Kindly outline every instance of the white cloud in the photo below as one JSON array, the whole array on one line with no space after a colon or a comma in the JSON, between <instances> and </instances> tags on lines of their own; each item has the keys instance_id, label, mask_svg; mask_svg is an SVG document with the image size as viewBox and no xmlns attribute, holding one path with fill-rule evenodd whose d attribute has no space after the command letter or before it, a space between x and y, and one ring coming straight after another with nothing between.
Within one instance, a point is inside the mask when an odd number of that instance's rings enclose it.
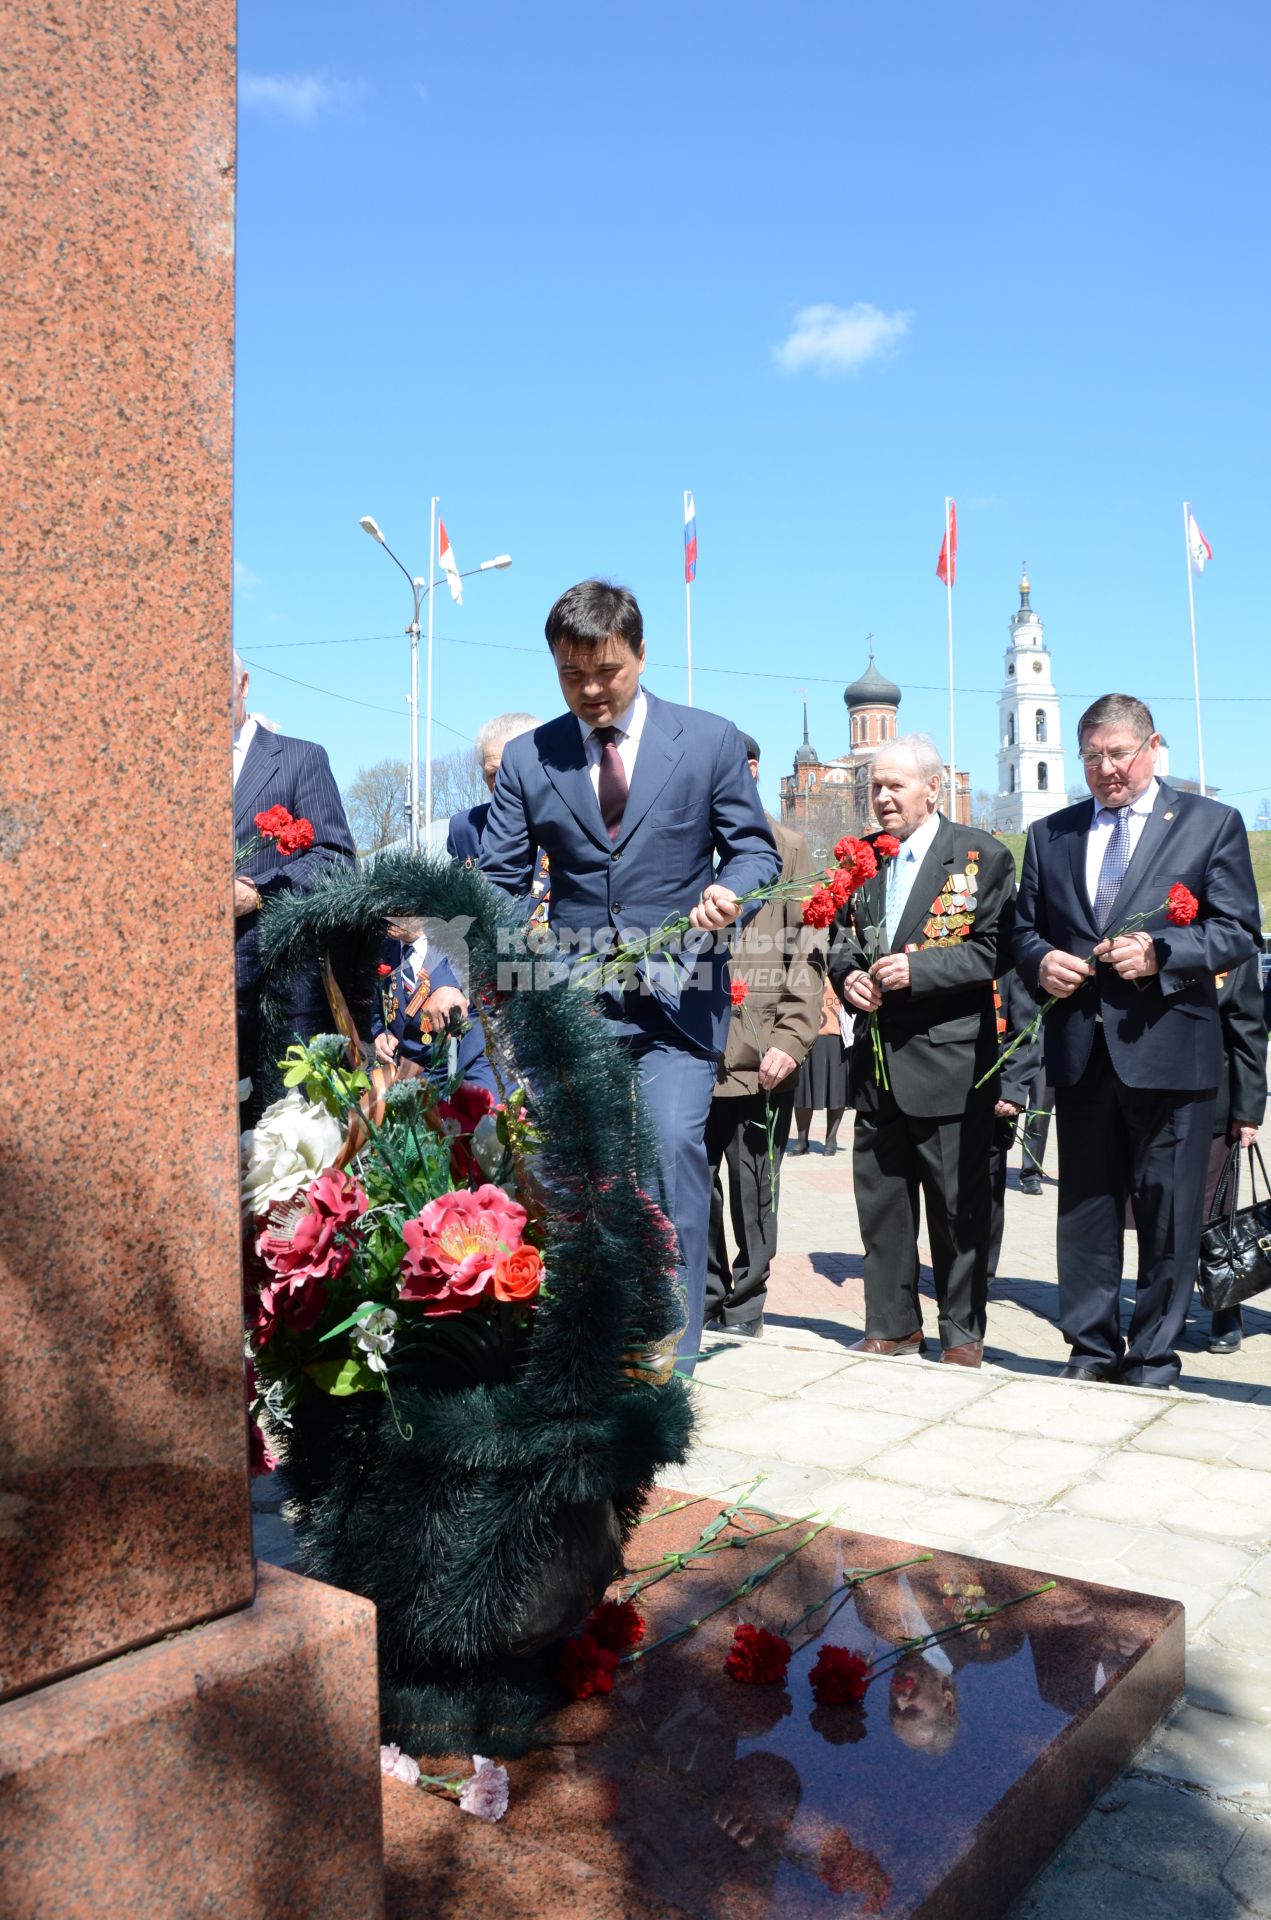
<instances>
[{"instance_id":1,"label":"white cloud","mask_svg":"<svg viewBox=\"0 0 1271 1920\"><path fill-rule=\"evenodd\" d=\"M243 72L239 81L239 98L241 106L290 120L297 124L312 124L324 110L346 99L351 89L343 83L332 83L320 74L266 75Z\"/></svg>"},{"instance_id":2,"label":"white cloud","mask_svg":"<svg viewBox=\"0 0 1271 1920\"><path fill-rule=\"evenodd\" d=\"M859 302L845 309L826 302L798 310L789 336L772 350L778 369L791 374L812 370L823 377L854 372L871 360L890 355L909 331L912 314L901 309L889 314L868 303Z\"/></svg>"},{"instance_id":3,"label":"white cloud","mask_svg":"<svg viewBox=\"0 0 1271 1920\"><path fill-rule=\"evenodd\" d=\"M235 558L233 564L233 580L235 588L242 590L250 589L260 584L260 578L239 559Z\"/></svg>"}]
</instances>

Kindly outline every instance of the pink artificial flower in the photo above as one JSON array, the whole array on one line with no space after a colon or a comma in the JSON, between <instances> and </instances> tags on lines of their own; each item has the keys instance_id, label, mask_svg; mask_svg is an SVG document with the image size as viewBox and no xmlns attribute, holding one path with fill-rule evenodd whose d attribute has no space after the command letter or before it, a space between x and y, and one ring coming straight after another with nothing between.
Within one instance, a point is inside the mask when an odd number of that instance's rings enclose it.
<instances>
[{"instance_id":1,"label":"pink artificial flower","mask_svg":"<svg viewBox=\"0 0 1271 1920\"><path fill-rule=\"evenodd\" d=\"M381 1745L380 1751L381 1769L383 1775L397 1779L410 1786L418 1785L420 1776L420 1768L417 1761L408 1755L402 1753L398 1744Z\"/></svg>"},{"instance_id":2,"label":"pink artificial flower","mask_svg":"<svg viewBox=\"0 0 1271 1920\"><path fill-rule=\"evenodd\" d=\"M506 1813L509 1799L508 1775L505 1768L478 1754L473 1754L474 1774L459 1793L459 1807L464 1811L488 1822L496 1822Z\"/></svg>"},{"instance_id":3,"label":"pink artificial flower","mask_svg":"<svg viewBox=\"0 0 1271 1920\"><path fill-rule=\"evenodd\" d=\"M427 1312L454 1313L474 1304L491 1289L496 1264L520 1244L527 1218L525 1209L492 1184L484 1184L475 1191L452 1191L429 1202L417 1220L404 1222L402 1230L407 1249L403 1264L404 1281L399 1297L422 1302Z\"/></svg>"},{"instance_id":4,"label":"pink artificial flower","mask_svg":"<svg viewBox=\"0 0 1271 1920\"><path fill-rule=\"evenodd\" d=\"M278 1457L270 1450L265 1434L251 1414L252 1406L257 1396L257 1382L253 1362L248 1358L245 1363L244 1389L248 1412L250 1472L253 1478L272 1472L278 1465Z\"/></svg>"},{"instance_id":5,"label":"pink artificial flower","mask_svg":"<svg viewBox=\"0 0 1271 1920\"><path fill-rule=\"evenodd\" d=\"M332 1168L320 1174L309 1186L299 1207L293 1202L271 1211L266 1229L257 1237L256 1250L272 1272L293 1284L308 1279L337 1278L347 1266L354 1250L349 1230L369 1206L366 1194L355 1179L345 1171Z\"/></svg>"}]
</instances>

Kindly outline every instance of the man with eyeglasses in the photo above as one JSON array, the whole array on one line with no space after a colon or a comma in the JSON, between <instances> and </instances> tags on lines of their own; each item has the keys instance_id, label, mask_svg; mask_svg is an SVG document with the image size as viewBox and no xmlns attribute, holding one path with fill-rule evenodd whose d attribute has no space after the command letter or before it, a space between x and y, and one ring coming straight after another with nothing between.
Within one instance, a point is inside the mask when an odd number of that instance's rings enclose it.
<instances>
[{"instance_id":1,"label":"man with eyeglasses","mask_svg":"<svg viewBox=\"0 0 1271 1920\"><path fill-rule=\"evenodd\" d=\"M1078 722L1080 756L1092 799L1050 815L1029 829L1015 925L1018 971L1040 999L1058 997L1043 1027L1047 1075L1054 1089L1059 1153L1058 1273L1061 1328L1072 1350L1064 1378L1168 1387L1181 1372L1177 1347L1195 1277L1206 1167L1224 1051L1214 975L1242 964L1259 944L1260 912L1243 821L1235 810L1204 797L1177 791L1158 779L1154 768L1161 738L1143 701L1112 693L1095 702ZM1128 1332L1122 1336L1120 1314L1124 1223L1128 1198L1133 1197L1138 1245L1137 1291ZM1168 926L1162 908L1173 884L1184 885L1201 903L1193 925Z\"/></svg>"}]
</instances>

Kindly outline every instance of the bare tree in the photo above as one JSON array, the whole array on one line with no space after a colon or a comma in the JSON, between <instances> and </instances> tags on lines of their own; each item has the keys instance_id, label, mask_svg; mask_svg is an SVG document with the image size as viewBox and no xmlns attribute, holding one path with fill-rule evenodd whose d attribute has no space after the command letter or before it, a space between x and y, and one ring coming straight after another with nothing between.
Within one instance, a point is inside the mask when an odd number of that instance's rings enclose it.
<instances>
[{"instance_id":1,"label":"bare tree","mask_svg":"<svg viewBox=\"0 0 1271 1920\"><path fill-rule=\"evenodd\" d=\"M409 769L405 760L387 759L359 771L344 793L346 814L356 844L361 852L375 851L404 836L407 828L406 798Z\"/></svg>"},{"instance_id":2,"label":"bare tree","mask_svg":"<svg viewBox=\"0 0 1271 1920\"><path fill-rule=\"evenodd\" d=\"M434 819L443 818L487 800L489 796L473 748L458 750L432 762L432 798ZM424 775L421 768L421 786Z\"/></svg>"},{"instance_id":3,"label":"bare tree","mask_svg":"<svg viewBox=\"0 0 1271 1920\"><path fill-rule=\"evenodd\" d=\"M972 823L980 830L992 830L994 805L993 796L986 790L975 790L972 803Z\"/></svg>"}]
</instances>

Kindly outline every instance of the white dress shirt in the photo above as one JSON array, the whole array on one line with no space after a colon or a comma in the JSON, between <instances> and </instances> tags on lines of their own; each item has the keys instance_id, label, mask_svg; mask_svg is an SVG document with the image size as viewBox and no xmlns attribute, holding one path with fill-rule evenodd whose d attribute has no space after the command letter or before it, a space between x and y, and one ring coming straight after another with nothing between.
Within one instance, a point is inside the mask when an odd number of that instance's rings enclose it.
<instances>
[{"instance_id":1,"label":"white dress shirt","mask_svg":"<svg viewBox=\"0 0 1271 1920\"><path fill-rule=\"evenodd\" d=\"M612 723L616 730L615 743L630 787L647 712L647 700L641 686L629 708ZM599 776L604 747L596 738L596 728L578 719L592 787L599 801Z\"/></svg>"},{"instance_id":2,"label":"white dress shirt","mask_svg":"<svg viewBox=\"0 0 1271 1920\"><path fill-rule=\"evenodd\" d=\"M918 869L933 844L941 819L940 813L935 811L901 843L901 850L888 865L885 910L889 946L894 940L917 877Z\"/></svg>"},{"instance_id":3,"label":"white dress shirt","mask_svg":"<svg viewBox=\"0 0 1271 1920\"><path fill-rule=\"evenodd\" d=\"M1093 904L1097 895L1101 869L1116 822L1119 809L1108 809L1096 802L1094 816L1087 838L1085 877L1089 901ZM1128 804L1131 810L1128 822L1131 859L1136 850L1145 824L1155 805L1159 789L1157 780L1154 776L1148 786L1138 798Z\"/></svg>"},{"instance_id":4,"label":"white dress shirt","mask_svg":"<svg viewBox=\"0 0 1271 1920\"><path fill-rule=\"evenodd\" d=\"M236 787L248 750L257 730L257 722L254 715L248 714L241 728L235 730L233 741L233 782Z\"/></svg>"}]
</instances>

